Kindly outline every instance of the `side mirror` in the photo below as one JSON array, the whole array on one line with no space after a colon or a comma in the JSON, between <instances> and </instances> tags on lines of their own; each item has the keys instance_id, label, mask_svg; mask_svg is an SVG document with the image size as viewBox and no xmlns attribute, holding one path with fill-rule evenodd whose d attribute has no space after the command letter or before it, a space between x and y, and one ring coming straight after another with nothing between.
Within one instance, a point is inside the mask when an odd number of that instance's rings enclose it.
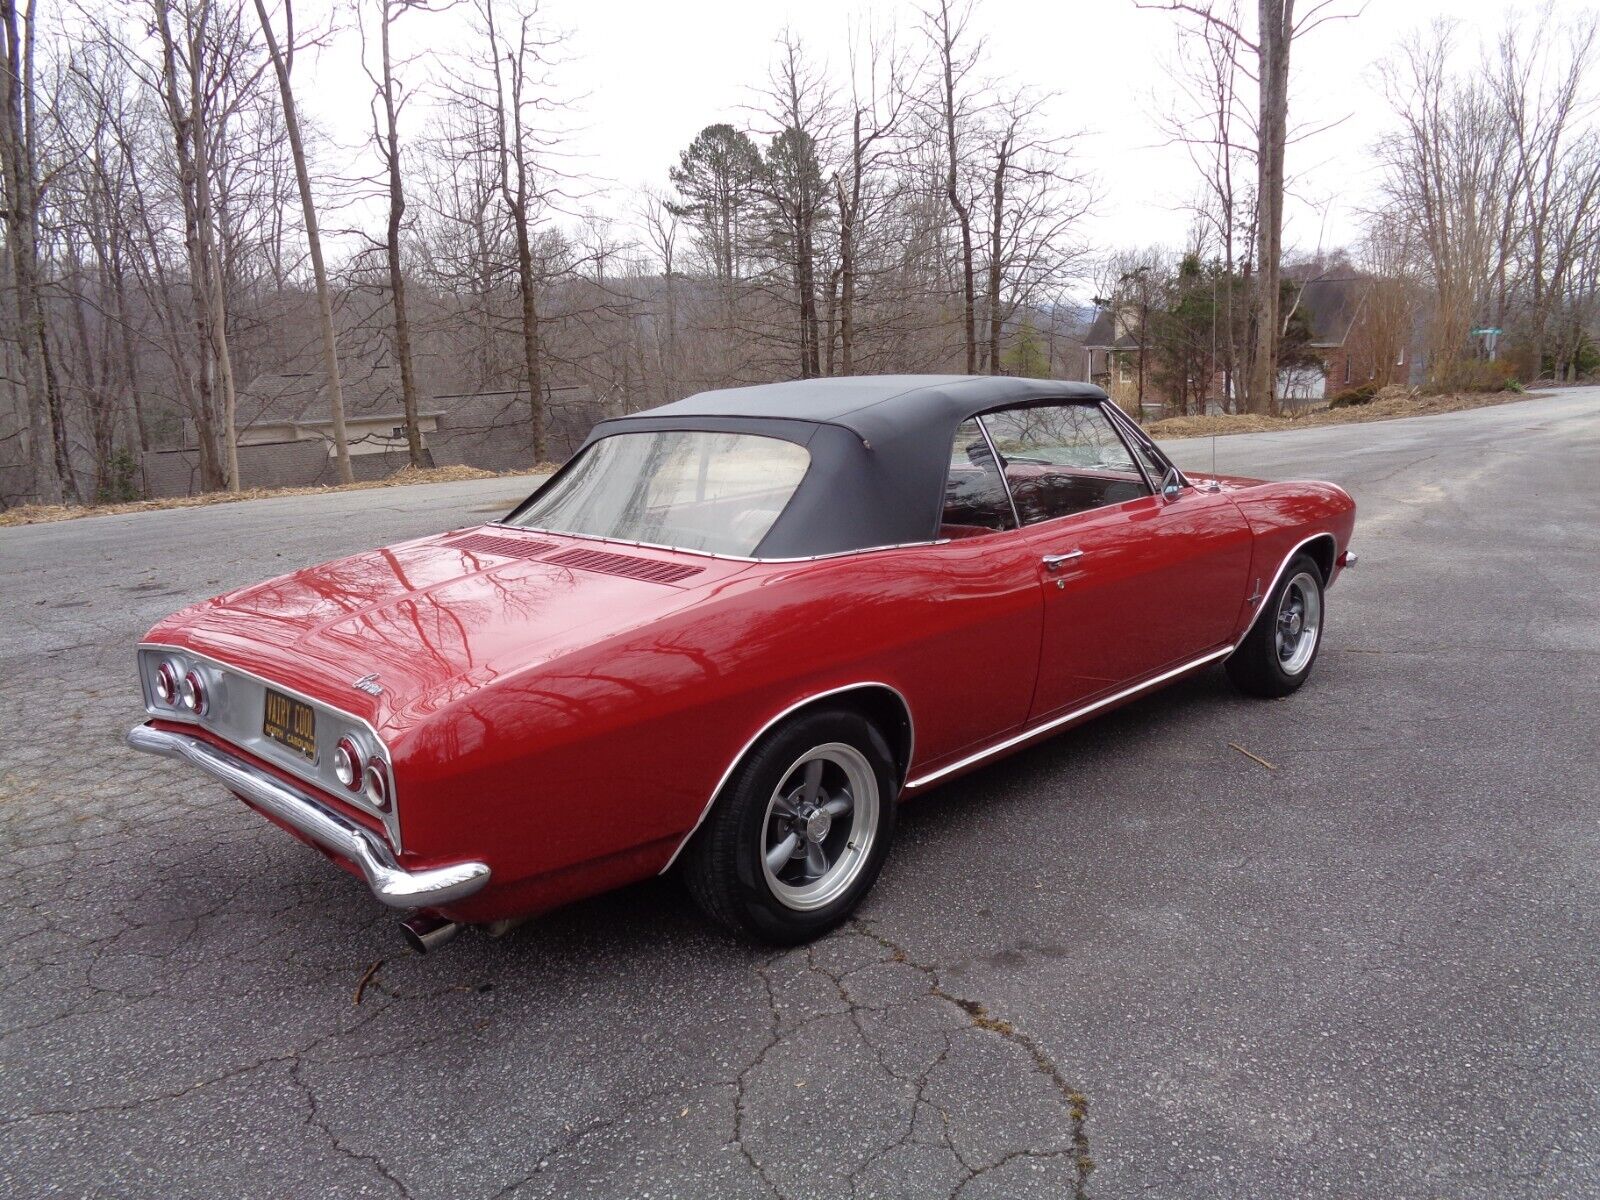
<instances>
[{"instance_id":1,"label":"side mirror","mask_svg":"<svg viewBox=\"0 0 1600 1200\"><path fill-rule=\"evenodd\" d=\"M1176 498L1182 490L1183 482L1181 475L1175 467L1169 467L1161 482L1161 493L1165 500L1170 501Z\"/></svg>"}]
</instances>

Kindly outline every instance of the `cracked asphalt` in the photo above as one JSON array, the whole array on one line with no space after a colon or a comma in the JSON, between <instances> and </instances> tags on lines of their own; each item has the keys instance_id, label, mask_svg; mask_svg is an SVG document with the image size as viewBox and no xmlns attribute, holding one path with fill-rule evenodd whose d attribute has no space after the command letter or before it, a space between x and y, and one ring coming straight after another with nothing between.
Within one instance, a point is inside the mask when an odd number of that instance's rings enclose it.
<instances>
[{"instance_id":1,"label":"cracked asphalt","mask_svg":"<svg viewBox=\"0 0 1600 1200\"><path fill-rule=\"evenodd\" d=\"M526 486L509 480L267 501L0 530L0 1193L6 1196L831 1197L1544 1197L1600 1194L1600 598L1600 388L1433 418L1218 439L1215 466L1238 473L1335 479L1357 496L1359 565L1330 593L1328 635L1313 681L1284 702L1243 699L1213 670L908 805L894 855L856 921L813 946L782 953L745 948L709 931L672 880L648 883L544 917L497 941L470 932L426 959L403 951L392 921L353 881L188 770L124 750L120 736L139 716L131 646L152 621L184 602L329 556L498 515ZM1173 445L1189 466L1211 466L1211 442Z\"/></svg>"}]
</instances>

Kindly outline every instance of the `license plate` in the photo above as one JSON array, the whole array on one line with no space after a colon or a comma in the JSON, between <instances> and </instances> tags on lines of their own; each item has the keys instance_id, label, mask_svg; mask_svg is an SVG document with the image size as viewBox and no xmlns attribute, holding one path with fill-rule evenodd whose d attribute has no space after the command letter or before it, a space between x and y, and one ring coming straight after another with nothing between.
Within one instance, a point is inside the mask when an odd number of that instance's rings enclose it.
<instances>
[{"instance_id":1,"label":"license plate","mask_svg":"<svg viewBox=\"0 0 1600 1200\"><path fill-rule=\"evenodd\" d=\"M315 712L310 704L270 689L265 690L264 716L262 729L265 736L293 750L313 762L316 758Z\"/></svg>"}]
</instances>

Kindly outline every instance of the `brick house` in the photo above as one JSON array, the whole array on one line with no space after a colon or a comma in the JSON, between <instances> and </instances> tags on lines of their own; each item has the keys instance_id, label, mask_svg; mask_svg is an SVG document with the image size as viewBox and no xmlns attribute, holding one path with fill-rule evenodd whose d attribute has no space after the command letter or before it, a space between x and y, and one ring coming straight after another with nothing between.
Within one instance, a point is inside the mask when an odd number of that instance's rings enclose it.
<instances>
[{"instance_id":1,"label":"brick house","mask_svg":"<svg viewBox=\"0 0 1600 1200\"><path fill-rule=\"evenodd\" d=\"M1311 278L1299 284L1295 307L1310 329L1309 351L1320 361L1320 370L1306 368L1285 370L1280 376L1279 395L1282 400L1304 404L1324 399L1328 394L1367 380L1373 368L1357 334L1362 324L1370 285L1366 279L1352 276L1339 278Z\"/></svg>"},{"instance_id":2,"label":"brick house","mask_svg":"<svg viewBox=\"0 0 1600 1200\"><path fill-rule=\"evenodd\" d=\"M1311 328L1310 348L1323 363L1322 379L1311 398L1320 399L1344 389L1371 383L1382 385L1419 383L1422 362L1415 304L1407 298L1403 286L1380 278L1352 276L1308 279L1300 287L1298 303Z\"/></svg>"}]
</instances>

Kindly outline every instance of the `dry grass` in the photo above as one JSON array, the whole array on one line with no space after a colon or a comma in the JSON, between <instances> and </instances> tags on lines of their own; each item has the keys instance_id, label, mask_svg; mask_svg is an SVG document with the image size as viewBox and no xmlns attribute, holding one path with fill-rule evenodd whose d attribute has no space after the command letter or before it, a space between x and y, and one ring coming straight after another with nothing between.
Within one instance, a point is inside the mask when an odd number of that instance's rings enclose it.
<instances>
[{"instance_id":1,"label":"dry grass","mask_svg":"<svg viewBox=\"0 0 1600 1200\"><path fill-rule=\"evenodd\" d=\"M1145 430L1154 437L1170 439L1244 433L1254 433L1350 423L1360 423L1473 409L1527 399L1528 394L1508 392L1425 395L1415 391L1392 388L1385 390L1367 404L1336 409L1318 408L1297 416L1273 417L1253 414L1221 415L1168 418L1148 424Z\"/></svg>"},{"instance_id":2,"label":"dry grass","mask_svg":"<svg viewBox=\"0 0 1600 1200\"><path fill-rule=\"evenodd\" d=\"M462 465L421 469L408 466L385 479L340 485L282 488L259 488L105 505L25 505L0 512L0 526L26 525L75 519L83 517L209 506L240 501L423 484L430 484L544 473L555 470L554 465L547 465L525 472L494 472Z\"/></svg>"}]
</instances>

